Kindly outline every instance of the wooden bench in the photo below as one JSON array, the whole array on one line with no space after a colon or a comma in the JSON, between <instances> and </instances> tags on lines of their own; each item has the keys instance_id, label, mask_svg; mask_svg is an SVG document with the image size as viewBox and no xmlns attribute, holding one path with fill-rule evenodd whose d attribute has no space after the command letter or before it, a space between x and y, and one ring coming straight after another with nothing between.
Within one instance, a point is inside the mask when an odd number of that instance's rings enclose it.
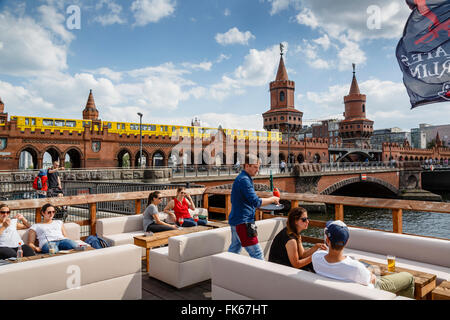
<instances>
[{"instance_id":1,"label":"wooden bench","mask_svg":"<svg viewBox=\"0 0 450 320\"><path fill-rule=\"evenodd\" d=\"M450 281L444 281L432 291L432 300L450 300Z\"/></svg>"},{"instance_id":2,"label":"wooden bench","mask_svg":"<svg viewBox=\"0 0 450 320\"><path fill-rule=\"evenodd\" d=\"M146 260L146 271L149 272L149 253L151 248L159 247L163 245L167 245L170 237L202 231L209 230L211 229L211 227L205 226L197 226L193 227L183 227L182 229L165 231L156 233L150 236L144 236L146 235L138 236L134 236L134 244L138 246L142 247L146 249L146 255L144 259Z\"/></svg>"}]
</instances>

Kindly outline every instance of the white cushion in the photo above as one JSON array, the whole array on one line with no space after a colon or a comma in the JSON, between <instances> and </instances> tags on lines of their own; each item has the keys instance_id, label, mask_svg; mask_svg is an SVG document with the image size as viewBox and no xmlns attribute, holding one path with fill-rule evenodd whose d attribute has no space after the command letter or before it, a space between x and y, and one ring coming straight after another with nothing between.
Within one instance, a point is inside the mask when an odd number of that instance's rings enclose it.
<instances>
[{"instance_id":1,"label":"white cushion","mask_svg":"<svg viewBox=\"0 0 450 320\"><path fill-rule=\"evenodd\" d=\"M442 281L450 281L450 268L415 261L406 259L400 257L396 257L396 266L432 274L436 275L436 282L438 286ZM352 256L357 259L364 259L375 262L382 263L386 263L386 256L374 253L345 248L344 251L344 255Z\"/></svg>"},{"instance_id":2,"label":"white cushion","mask_svg":"<svg viewBox=\"0 0 450 320\"><path fill-rule=\"evenodd\" d=\"M204 256L208 256L225 251L227 251L231 242L231 234L230 227L223 227L205 231L193 233L185 235L176 236L169 238L169 259L178 262L183 262L199 258ZM286 225L286 218L274 218L255 222L258 229L258 239L260 243L264 243L274 238ZM265 250L265 256L267 253L270 248Z\"/></svg>"},{"instance_id":3,"label":"white cushion","mask_svg":"<svg viewBox=\"0 0 450 320\"><path fill-rule=\"evenodd\" d=\"M389 254L410 260L446 267L450 267L450 246L448 241L444 240L386 232L381 231L356 228L349 228L350 236L346 248L385 255Z\"/></svg>"},{"instance_id":4,"label":"white cushion","mask_svg":"<svg viewBox=\"0 0 450 320\"><path fill-rule=\"evenodd\" d=\"M110 235L122 233L127 233L137 231L143 232L143 215L141 214L127 216L98 219L96 223L96 231L98 236L103 237Z\"/></svg>"},{"instance_id":5,"label":"white cushion","mask_svg":"<svg viewBox=\"0 0 450 320\"><path fill-rule=\"evenodd\" d=\"M225 252L211 257L211 267L212 285L221 287L242 296L253 299L270 300L321 300L325 299L335 300L384 299L389 300L394 299L396 295L389 292L371 288L355 283L344 282L327 278L321 276L310 272L289 267L282 265L238 255L231 253Z\"/></svg>"}]
</instances>

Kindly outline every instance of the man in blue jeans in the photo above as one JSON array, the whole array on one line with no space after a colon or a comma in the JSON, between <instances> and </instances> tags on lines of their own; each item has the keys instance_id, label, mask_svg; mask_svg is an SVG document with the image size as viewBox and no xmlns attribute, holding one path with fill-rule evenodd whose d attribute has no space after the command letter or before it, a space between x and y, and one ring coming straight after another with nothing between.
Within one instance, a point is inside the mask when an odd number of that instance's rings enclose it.
<instances>
[{"instance_id":1,"label":"man in blue jeans","mask_svg":"<svg viewBox=\"0 0 450 320\"><path fill-rule=\"evenodd\" d=\"M230 252L239 254L243 246L251 257L263 260L264 258L260 244L259 246L257 235L252 232L252 227L255 221L255 210L259 207L274 203L279 205L279 198L274 196L262 199L257 196L255 192L252 178L258 173L260 165L259 159L255 156L246 154L244 168L236 178L232 186L231 199L232 208L228 220L231 227L231 235L232 237L230 246L228 250Z\"/></svg>"}]
</instances>

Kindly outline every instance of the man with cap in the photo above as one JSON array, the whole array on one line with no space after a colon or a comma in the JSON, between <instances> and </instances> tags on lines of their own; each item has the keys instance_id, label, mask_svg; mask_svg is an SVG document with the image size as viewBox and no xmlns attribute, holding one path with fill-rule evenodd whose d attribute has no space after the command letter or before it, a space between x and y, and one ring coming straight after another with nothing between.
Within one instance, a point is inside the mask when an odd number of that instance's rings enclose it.
<instances>
[{"instance_id":1,"label":"man with cap","mask_svg":"<svg viewBox=\"0 0 450 320\"><path fill-rule=\"evenodd\" d=\"M404 272L396 273L380 277L377 277L359 261L343 255L343 251L349 239L349 230L345 223L339 220L327 222L325 230L325 242L329 248L328 252L323 250L317 251L312 255L312 262L315 272L320 275L338 280L355 282L369 287L387 291L410 298L414 298L414 278L410 273Z\"/></svg>"}]
</instances>

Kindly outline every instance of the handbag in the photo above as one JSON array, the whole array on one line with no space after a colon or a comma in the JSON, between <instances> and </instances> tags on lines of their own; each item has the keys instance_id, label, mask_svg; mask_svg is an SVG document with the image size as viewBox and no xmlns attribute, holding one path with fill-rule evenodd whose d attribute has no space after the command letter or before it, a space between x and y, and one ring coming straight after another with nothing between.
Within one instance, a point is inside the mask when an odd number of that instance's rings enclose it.
<instances>
[{"instance_id":1,"label":"handbag","mask_svg":"<svg viewBox=\"0 0 450 320\"><path fill-rule=\"evenodd\" d=\"M257 237L258 233L257 232L257 227L255 223L246 223L247 235L250 238Z\"/></svg>"}]
</instances>

